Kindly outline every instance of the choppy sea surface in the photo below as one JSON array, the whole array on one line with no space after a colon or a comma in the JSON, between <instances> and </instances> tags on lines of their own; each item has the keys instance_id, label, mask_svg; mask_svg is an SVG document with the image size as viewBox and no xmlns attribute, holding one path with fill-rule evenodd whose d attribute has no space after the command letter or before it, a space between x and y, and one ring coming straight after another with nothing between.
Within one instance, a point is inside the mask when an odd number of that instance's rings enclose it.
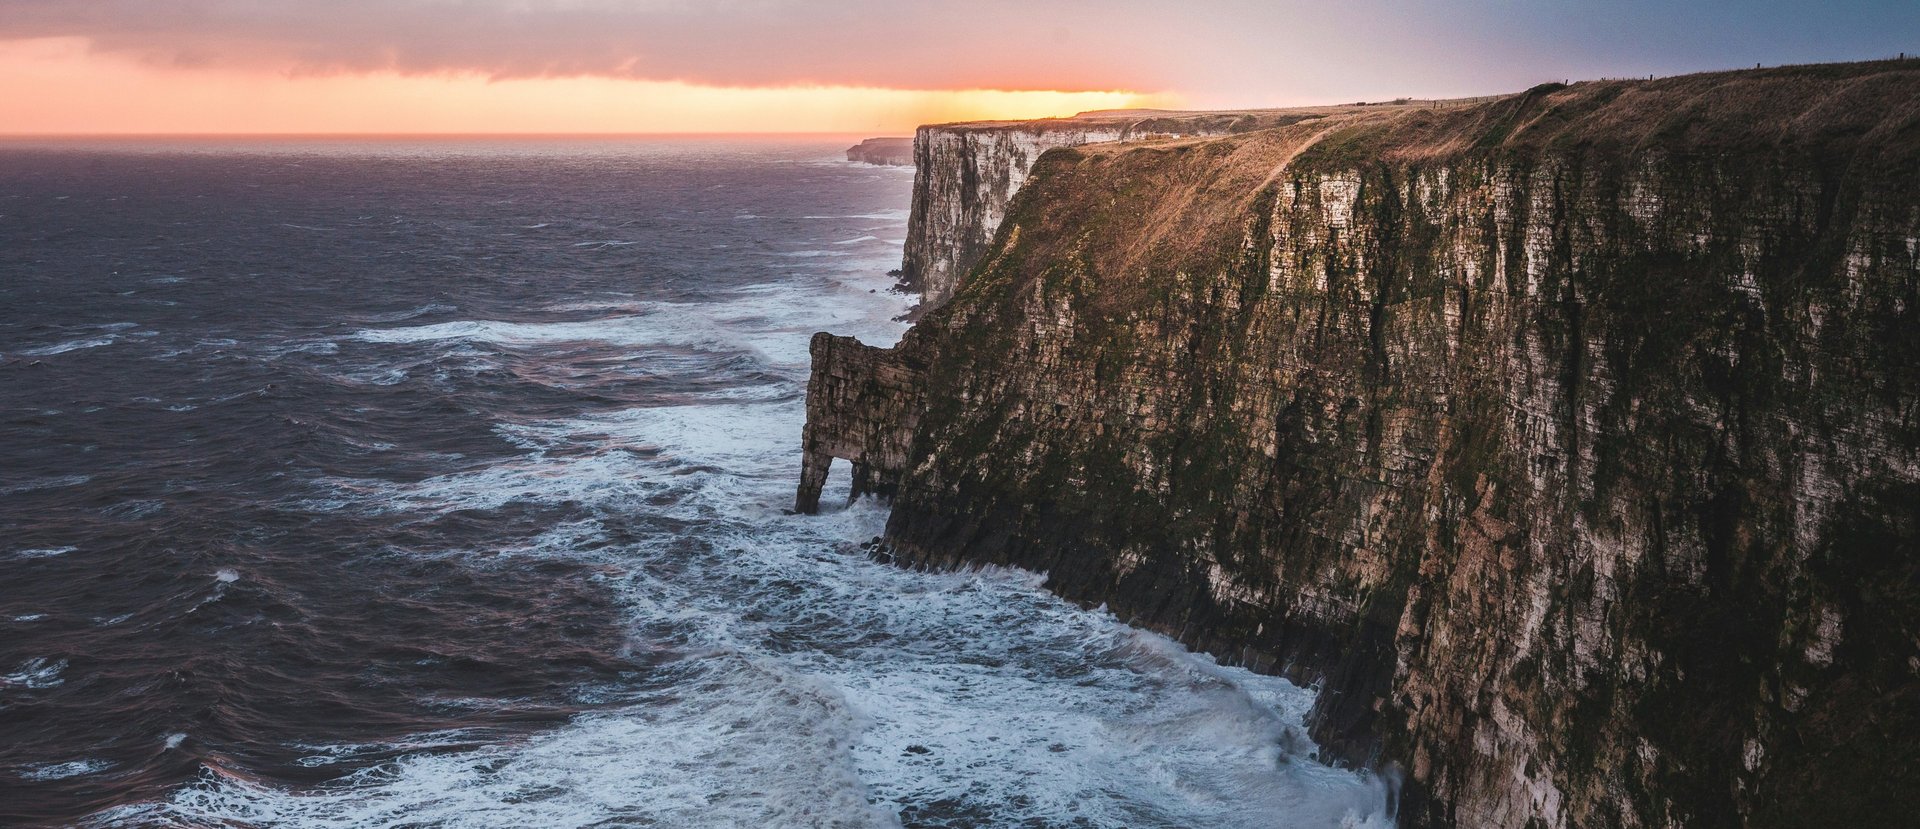
<instances>
[{"instance_id":1,"label":"choppy sea surface","mask_svg":"<svg viewBox=\"0 0 1920 829\"><path fill-rule=\"evenodd\" d=\"M824 329L890 344L909 299L887 291L905 233L911 171L842 162L843 141L602 139L0 142L0 825L311 827L1312 827L1388 825L1381 782L1316 762L1299 729L1311 692L1234 668L1050 596L1030 572L913 573L870 561L858 545L882 531L885 507L865 501L816 517L786 515L796 480L810 333ZM824 502L845 502L844 467Z\"/></svg>"}]
</instances>

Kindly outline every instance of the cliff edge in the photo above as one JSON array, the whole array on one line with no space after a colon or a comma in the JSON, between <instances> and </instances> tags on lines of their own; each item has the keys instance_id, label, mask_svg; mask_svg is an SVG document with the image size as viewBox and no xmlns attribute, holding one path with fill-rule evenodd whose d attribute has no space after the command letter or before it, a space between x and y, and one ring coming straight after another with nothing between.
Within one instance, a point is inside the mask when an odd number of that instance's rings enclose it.
<instances>
[{"instance_id":1,"label":"cliff edge","mask_svg":"<svg viewBox=\"0 0 1920 829\"><path fill-rule=\"evenodd\" d=\"M1049 587L1232 660L1324 687L1310 725L1322 744L1351 763L1406 771L1405 826L1536 827L1901 825L1920 780L1920 183L1920 63L1878 62L1557 85L1470 105L1351 108L1219 135L1058 148L1040 155L962 280L893 350L818 337L808 424L809 476L857 452L870 488L896 491L887 540L901 561L926 566L1002 563L1049 573ZM944 140L924 129L915 146L922 176L968 175L938 171ZM954 220L915 187L914 232Z\"/></svg>"}]
</instances>

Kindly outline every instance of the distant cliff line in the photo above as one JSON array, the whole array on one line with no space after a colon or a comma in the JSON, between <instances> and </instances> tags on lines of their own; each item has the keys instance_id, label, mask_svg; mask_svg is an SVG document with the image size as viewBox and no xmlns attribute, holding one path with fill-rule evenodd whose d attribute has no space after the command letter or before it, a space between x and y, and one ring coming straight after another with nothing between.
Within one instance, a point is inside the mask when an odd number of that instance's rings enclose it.
<instances>
[{"instance_id":1,"label":"distant cliff line","mask_svg":"<svg viewBox=\"0 0 1920 829\"><path fill-rule=\"evenodd\" d=\"M1406 826L1524 827L1900 825L1920 780L1920 335L1920 64L1892 61L1543 86L1485 103L1293 111L1246 130L1042 149L1048 124L927 127L919 135L909 279L926 290L930 312L891 350L817 334L798 508L814 506L831 457L855 462L858 491L895 495L886 542L905 564L1009 564L1049 573L1048 587L1232 660L1323 686L1311 728L1335 756L1407 774Z\"/></svg>"},{"instance_id":2,"label":"distant cliff line","mask_svg":"<svg viewBox=\"0 0 1920 829\"><path fill-rule=\"evenodd\" d=\"M866 139L846 151L846 157L849 162L864 163L879 166L911 166L914 162L913 139L908 137L882 137Z\"/></svg>"}]
</instances>

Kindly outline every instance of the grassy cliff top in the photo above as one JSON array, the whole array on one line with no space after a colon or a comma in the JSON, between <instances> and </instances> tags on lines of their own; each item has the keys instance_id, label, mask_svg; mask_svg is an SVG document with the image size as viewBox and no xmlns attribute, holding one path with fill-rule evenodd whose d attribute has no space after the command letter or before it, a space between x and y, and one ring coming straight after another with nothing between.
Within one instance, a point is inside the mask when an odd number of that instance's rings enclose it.
<instances>
[{"instance_id":1,"label":"grassy cliff top","mask_svg":"<svg viewBox=\"0 0 1920 829\"><path fill-rule=\"evenodd\" d=\"M1046 152L1012 206L1000 233L1019 228L1019 243L996 242L1000 254L1040 262L1077 262L1113 281L1102 300L1126 304L1125 274L1195 268L1214 257L1232 254L1257 201L1301 174L1553 154L1579 158L1586 165L1626 165L1657 157L1706 156L1763 166L1790 165L1812 173L1885 187L1920 176L1920 60L1785 67L1700 74L1650 80L1611 80L1545 85L1500 98L1432 105L1355 106L1254 113L1273 125L1225 135L1092 144ZM984 275L991 281L1001 268L989 262Z\"/></svg>"},{"instance_id":2,"label":"grassy cliff top","mask_svg":"<svg viewBox=\"0 0 1920 829\"><path fill-rule=\"evenodd\" d=\"M1647 80L1608 80L1545 85L1473 106L1448 110L1414 109L1368 119L1322 138L1312 156L1327 159L1403 161L1452 156L1472 150L1601 149L1627 154L1649 149L1719 153L1798 151L1838 156L1866 146L1887 157L1912 157L1920 142L1920 59L1782 67L1697 74Z\"/></svg>"},{"instance_id":3,"label":"grassy cliff top","mask_svg":"<svg viewBox=\"0 0 1920 829\"><path fill-rule=\"evenodd\" d=\"M1544 84L1512 95L1444 100L1400 100L1313 107L1203 111L1132 109L1083 112L1070 117L1020 121L982 121L929 125L940 130L1044 132L1118 126L1135 135L1213 133L1237 135L1310 123L1315 132L1336 122L1344 127L1321 137L1311 159L1337 155L1354 159L1411 160L1495 147L1609 146L1627 150L1654 145L1733 151L1759 147L1799 145L1811 150L1862 140L1893 148L1920 143L1914 120L1920 116L1920 58L1712 72L1653 79L1605 80ZM1175 141L1215 140L1206 136Z\"/></svg>"}]
</instances>

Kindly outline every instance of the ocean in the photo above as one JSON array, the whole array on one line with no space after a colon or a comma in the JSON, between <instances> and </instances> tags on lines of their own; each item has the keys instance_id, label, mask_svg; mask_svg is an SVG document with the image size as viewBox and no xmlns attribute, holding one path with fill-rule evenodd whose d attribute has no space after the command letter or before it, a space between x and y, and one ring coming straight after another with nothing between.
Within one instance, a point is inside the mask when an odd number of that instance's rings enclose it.
<instances>
[{"instance_id":1,"label":"ocean","mask_svg":"<svg viewBox=\"0 0 1920 829\"><path fill-rule=\"evenodd\" d=\"M1389 825L1390 788L1374 776L1319 764L1300 726L1313 692L1229 666L1046 593L1041 575L1014 570L915 573L869 560L861 545L883 531L885 505L846 501L847 470L835 469L821 516L791 516L811 333L824 329L890 345L912 298L889 291L905 233L912 171L841 161L846 141L822 139L70 139L0 144L0 824L132 827L1320 827Z\"/></svg>"}]
</instances>

